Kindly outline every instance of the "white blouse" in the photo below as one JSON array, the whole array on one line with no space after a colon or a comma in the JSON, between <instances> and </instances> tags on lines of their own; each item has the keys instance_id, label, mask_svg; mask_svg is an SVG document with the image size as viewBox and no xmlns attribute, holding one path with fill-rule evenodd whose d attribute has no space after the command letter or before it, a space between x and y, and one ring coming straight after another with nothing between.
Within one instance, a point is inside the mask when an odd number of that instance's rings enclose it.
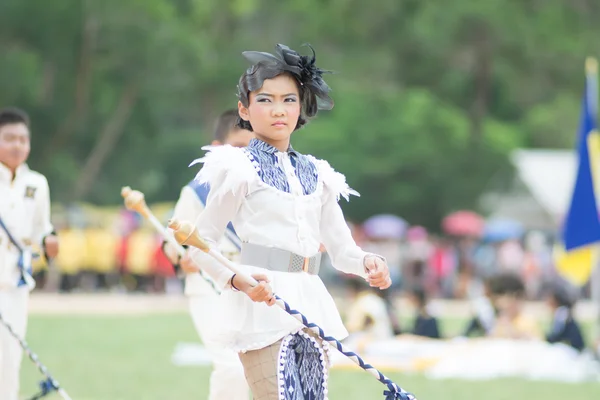
<instances>
[{"instance_id":1,"label":"white blouse","mask_svg":"<svg viewBox=\"0 0 600 400\"><path fill-rule=\"evenodd\" d=\"M264 142L254 139L248 148L241 149L229 146L205 147L209 151L205 157L195 161L205 163L197 177L200 182L209 183L211 188L205 209L196 220L199 235L217 244L230 220L242 242L287 250L304 257L311 257L318 253L321 242L326 247L335 269L367 278L363 260L367 254L355 244L338 202L340 196L359 195L349 188L343 175L334 171L327 162L299 154L290 148L287 152L281 152ZM254 303L246 294L226 289L215 311L218 322L214 329L215 335L209 340L239 352L263 348L292 333L296 333L304 326L277 306L270 307L263 303ZM327 334L341 340L348 335L333 300L319 277L305 272L275 272L252 266L243 266L250 273L262 273L267 275L274 292L309 319L323 328ZM203 262L204 270L222 287L227 287L233 273L221 264Z\"/></svg>"}]
</instances>

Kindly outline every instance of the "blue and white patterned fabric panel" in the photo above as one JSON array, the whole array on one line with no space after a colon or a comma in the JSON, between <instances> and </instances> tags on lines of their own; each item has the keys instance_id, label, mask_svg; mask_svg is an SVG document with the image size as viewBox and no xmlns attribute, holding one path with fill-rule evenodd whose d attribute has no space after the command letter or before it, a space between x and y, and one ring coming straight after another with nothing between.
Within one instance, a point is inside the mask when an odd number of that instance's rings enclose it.
<instances>
[{"instance_id":1,"label":"blue and white patterned fabric panel","mask_svg":"<svg viewBox=\"0 0 600 400\"><path fill-rule=\"evenodd\" d=\"M285 338L280 349L280 356L278 369L279 383L279 400L325 400L327 397L327 369L324 350L317 345L313 339L309 338L306 334L298 333Z\"/></svg>"},{"instance_id":2,"label":"blue and white patterned fabric panel","mask_svg":"<svg viewBox=\"0 0 600 400\"><path fill-rule=\"evenodd\" d=\"M262 181L270 186L287 193L291 193L290 186L284 170L277 156L278 150L274 147L267 143L257 139L252 139L248 147L244 150ZM314 164L308 157L297 152L290 146L287 152L303 190L304 195L312 194L317 189L318 175L317 169Z\"/></svg>"}]
</instances>

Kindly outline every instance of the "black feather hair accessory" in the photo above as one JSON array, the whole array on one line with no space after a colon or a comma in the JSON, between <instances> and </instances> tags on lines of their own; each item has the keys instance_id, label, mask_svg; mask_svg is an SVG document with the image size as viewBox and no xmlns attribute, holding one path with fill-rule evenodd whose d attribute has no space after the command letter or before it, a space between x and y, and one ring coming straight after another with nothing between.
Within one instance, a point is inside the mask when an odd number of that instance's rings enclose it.
<instances>
[{"instance_id":1,"label":"black feather hair accessory","mask_svg":"<svg viewBox=\"0 0 600 400\"><path fill-rule=\"evenodd\" d=\"M266 52L250 51L246 51L241 54L252 64L246 73L249 76L259 73L262 65L268 69L274 68L283 72L289 72L295 77L301 86L301 91L305 91L305 99L302 100L306 107L304 110L307 116L315 116L318 110L331 110L335 104L329 95L331 90L322 77L324 73L332 73L316 66L316 57L314 49L309 43L305 45L311 49L312 56L301 55L287 46L282 44L277 44L275 54L271 54ZM265 76L249 80L261 85L265 79L273 78ZM256 86L249 83L247 89L251 91L261 88ZM242 92L237 95L245 97ZM271 73L265 75L273 75L272 71Z\"/></svg>"}]
</instances>

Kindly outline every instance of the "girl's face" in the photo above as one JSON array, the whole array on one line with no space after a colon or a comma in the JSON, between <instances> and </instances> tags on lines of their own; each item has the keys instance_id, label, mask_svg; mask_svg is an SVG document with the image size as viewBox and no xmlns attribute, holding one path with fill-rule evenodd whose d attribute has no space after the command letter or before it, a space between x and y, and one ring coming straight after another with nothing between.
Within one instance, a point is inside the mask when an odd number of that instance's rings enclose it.
<instances>
[{"instance_id":1,"label":"girl's face","mask_svg":"<svg viewBox=\"0 0 600 400\"><path fill-rule=\"evenodd\" d=\"M250 122L257 138L266 142L283 151L287 149L290 137L296 127L300 114L300 97L296 80L287 74L283 74L271 79L265 80L261 88L249 94L249 107L244 107L242 103L238 101L238 109L241 118Z\"/></svg>"}]
</instances>

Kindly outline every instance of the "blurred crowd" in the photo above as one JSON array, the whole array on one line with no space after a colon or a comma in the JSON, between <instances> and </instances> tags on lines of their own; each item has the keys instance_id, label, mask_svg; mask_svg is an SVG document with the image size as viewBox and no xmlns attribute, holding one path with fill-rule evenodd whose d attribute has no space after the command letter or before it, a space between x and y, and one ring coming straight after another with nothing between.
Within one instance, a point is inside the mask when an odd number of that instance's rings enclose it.
<instances>
[{"instance_id":1,"label":"blurred crowd","mask_svg":"<svg viewBox=\"0 0 600 400\"><path fill-rule=\"evenodd\" d=\"M461 212L448 216L441 224L443 234L431 234L421 226L410 226L402 218L391 215L377 215L360 224L348 222L357 243L366 250L384 256L387 260L394 283L391 296L416 286L422 287L427 297L456 298L471 298L481 295L484 289L483 281L498 272L512 272L521 277L525 286L525 296L529 299L540 299L546 289L559 278L554 265L552 235L537 231L527 232L515 222L499 221L488 224L474 213ZM106 290L161 292L177 290L178 277L162 251L162 238L137 214L123 208L88 218L89 213L79 212L75 218L72 214L57 218L56 227L64 250L53 263L60 276L58 288L62 292ZM340 273L332 268L328 258L324 258L321 274L324 281L333 286L340 285ZM44 286L48 268L41 259L36 266L36 276L40 287ZM166 224L171 206L164 206L162 211L155 214ZM587 294L585 287L582 294Z\"/></svg>"},{"instance_id":2,"label":"blurred crowd","mask_svg":"<svg viewBox=\"0 0 600 400\"><path fill-rule=\"evenodd\" d=\"M485 280L496 274L509 272L521 277L525 287L524 297L531 300L539 300L554 283L563 280L556 267L554 233L532 230L528 231L516 221L486 221L474 213L463 211L448 216L442 223L442 234L432 234L420 226L410 226L401 218L391 215L380 215L372 217L362 224L351 224L357 243L368 250L386 257L394 283L393 287L396 291L421 286L428 297L445 298L472 298L483 294ZM589 287L583 287L581 295L589 295Z\"/></svg>"},{"instance_id":3,"label":"blurred crowd","mask_svg":"<svg viewBox=\"0 0 600 400\"><path fill-rule=\"evenodd\" d=\"M500 272L486 278L483 285L484 289L482 294L471 299L472 316L466 322L457 337L473 337L514 340L542 340L552 344L560 344L566 349L577 352L585 351L600 359L600 338L594 342L586 342L581 326L573 311L577 297L567 286L558 282L551 284L545 292L547 315L532 317L523 311L526 298L524 280L514 272ZM349 284L351 301L346 313L346 325L352 337L364 343L388 340L395 337L416 337L424 339L448 339L452 336L444 332L435 312L430 305L428 297L423 287L416 285L407 290L409 302L414 315L412 320L398 321L398 312L383 292L368 287L360 279L350 279ZM549 320L551 324L542 324L541 320Z\"/></svg>"},{"instance_id":4,"label":"blurred crowd","mask_svg":"<svg viewBox=\"0 0 600 400\"><path fill-rule=\"evenodd\" d=\"M377 215L360 224L347 222L356 242L366 250L384 256L387 260L394 284L386 291L371 290L363 281L341 273L333 268L325 252L320 275L329 288L351 299L346 314L348 330L375 338L382 338L408 334L432 338L447 338L429 307L430 298L467 299L472 303L473 317L463 329L464 336L485 336L507 338L534 338L566 342L579 351L585 347L580 329L571 311L576 300L589 294L586 287L580 288L567 284L557 271L553 255L553 238L551 232L527 231L512 221L486 222L471 212L458 212L441 222L442 234L433 234L420 226L411 226L401 218L391 215ZM104 291L158 293L182 293L182 276L177 273L162 251L163 239L136 213L122 208L91 218L58 217L56 226L63 250L53 262L52 269L58 276L53 286L61 292L83 292ZM548 319L552 320L551 331L543 333L538 320L530 320L521 311L526 300L546 300L549 307ZM400 322L394 305L398 296L408 298L413 305L415 317L408 325ZM49 271L44 259L39 258L34 275L38 283L36 291L48 289ZM166 224L172 207L166 204L157 215Z\"/></svg>"},{"instance_id":5,"label":"blurred crowd","mask_svg":"<svg viewBox=\"0 0 600 400\"><path fill-rule=\"evenodd\" d=\"M552 232L526 231L517 221L486 221L472 212L459 212L442 221L443 235L430 235L425 228L418 226L409 227L401 218L390 215L378 215L359 225L351 225L357 242L369 250L386 257L392 272L394 284L390 291L381 291L370 288L360 279L347 277L345 281L351 300L346 315L347 328L354 335L361 335L370 340L384 340L399 335L438 339L449 338L448 332L444 332L429 302L430 298L469 299L473 315L461 330L460 337L485 337L503 339L545 340L549 343L562 343L579 352L585 350L587 344L600 357L600 338L594 343L585 343L584 335L573 311L576 302L589 292L589 287L582 288L571 283L558 272L555 260L555 245ZM399 321L394 299L399 294L408 299L414 314L411 321ZM531 316L524 313L524 305L529 300L544 300L548 314Z\"/></svg>"}]
</instances>

